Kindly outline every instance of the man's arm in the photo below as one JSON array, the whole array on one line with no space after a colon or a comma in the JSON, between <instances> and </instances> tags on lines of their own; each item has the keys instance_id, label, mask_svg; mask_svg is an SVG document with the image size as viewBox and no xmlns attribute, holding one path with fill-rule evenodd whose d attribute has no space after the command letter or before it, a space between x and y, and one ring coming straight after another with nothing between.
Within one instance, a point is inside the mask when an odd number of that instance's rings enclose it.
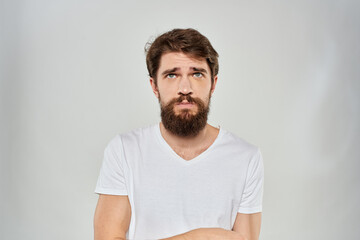
<instances>
[{"instance_id":1,"label":"man's arm","mask_svg":"<svg viewBox=\"0 0 360 240\"><path fill-rule=\"evenodd\" d=\"M261 223L261 212L257 213L249 214L238 213L233 227L233 231L237 232L243 235L248 240L257 240L259 239Z\"/></svg>"},{"instance_id":2,"label":"man's arm","mask_svg":"<svg viewBox=\"0 0 360 240\"><path fill-rule=\"evenodd\" d=\"M188 232L171 237L161 240L248 240L240 233L234 232L236 231L231 231L220 228L200 228Z\"/></svg>"},{"instance_id":3,"label":"man's arm","mask_svg":"<svg viewBox=\"0 0 360 240\"><path fill-rule=\"evenodd\" d=\"M247 214L238 213L233 227L232 231L227 230L220 228L203 228L197 229L181 234L168 238L161 240L223 240L227 240L225 239L234 240L258 240L259 238L261 222L261 213Z\"/></svg>"},{"instance_id":4,"label":"man's arm","mask_svg":"<svg viewBox=\"0 0 360 240\"><path fill-rule=\"evenodd\" d=\"M131 207L127 196L100 195L96 209L94 220L95 240L126 240L126 233L129 227L131 216ZM234 224L233 231L226 230L221 228L201 228L192 230L188 232L164 239L162 240L194 240L192 239L201 240L222 240L226 239L237 240L258 240L261 222L261 213L249 214L244 214L238 213Z\"/></svg>"},{"instance_id":5,"label":"man's arm","mask_svg":"<svg viewBox=\"0 0 360 240\"><path fill-rule=\"evenodd\" d=\"M100 194L95 212L94 221L94 240L126 240L126 233L128 230L130 224L131 214L131 207L127 196L104 195Z\"/></svg>"}]
</instances>

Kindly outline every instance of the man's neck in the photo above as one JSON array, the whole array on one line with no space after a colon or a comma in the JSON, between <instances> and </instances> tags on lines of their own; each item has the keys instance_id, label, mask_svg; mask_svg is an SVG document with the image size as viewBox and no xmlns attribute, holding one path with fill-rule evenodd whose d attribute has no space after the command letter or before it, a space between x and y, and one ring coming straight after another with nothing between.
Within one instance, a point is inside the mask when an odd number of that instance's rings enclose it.
<instances>
[{"instance_id":1,"label":"man's neck","mask_svg":"<svg viewBox=\"0 0 360 240\"><path fill-rule=\"evenodd\" d=\"M165 128L162 122L160 124L160 130L162 135L165 140L170 146L174 148L191 149L195 149L200 147L204 145L208 145L212 143L216 138L218 134L219 130L208 124L196 135L194 136L184 137L178 136L172 133Z\"/></svg>"}]
</instances>

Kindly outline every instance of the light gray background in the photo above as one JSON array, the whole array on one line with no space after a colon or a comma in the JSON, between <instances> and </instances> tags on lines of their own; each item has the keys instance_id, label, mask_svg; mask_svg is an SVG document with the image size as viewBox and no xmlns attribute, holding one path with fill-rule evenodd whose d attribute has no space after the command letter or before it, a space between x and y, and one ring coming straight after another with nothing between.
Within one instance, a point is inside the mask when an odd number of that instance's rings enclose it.
<instances>
[{"instance_id":1,"label":"light gray background","mask_svg":"<svg viewBox=\"0 0 360 240\"><path fill-rule=\"evenodd\" d=\"M148 40L161 33L176 27L194 27L209 38L220 55L220 71L218 84L212 102L210 123L220 126L257 145L262 149L266 171L262 236L263 240L342 239L358 239L360 222L360 178L359 174L360 62L360 1L193 1L9 1L0 2L1 34L1 80L0 85L1 103L1 163L0 167L1 205L0 239L20 239L35 240L92 239L92 222L97 196L93 193L106 144L116 134L159 121L159 107L148 82L143 47Z\"/></svg>"}]
</instances>

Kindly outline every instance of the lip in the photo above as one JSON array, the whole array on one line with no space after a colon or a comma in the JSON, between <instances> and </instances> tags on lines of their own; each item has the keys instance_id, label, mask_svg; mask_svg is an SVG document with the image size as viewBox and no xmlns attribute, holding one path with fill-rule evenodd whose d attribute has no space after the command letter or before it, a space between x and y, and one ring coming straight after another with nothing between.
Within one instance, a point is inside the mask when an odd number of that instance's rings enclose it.
<instances>
[{"instance_id":1,"label":"lip","mask_svg":"<svg viewBox=\"0 0 360 240\"><path fill-rule=\"evenodd\" d=\"M194 106L194 103L190 103L186 101L187 102L182 102L175 105L179 106L181 108L188 108Z\"/></svg>"},{"instance_id":2,"label":"lip","mask_svg":"<svg viewBox=\"0 0 360 240\"><path fill-rule=\"evenodd\" d=\"M195 104L192 102L188 102L187 100L183 100L182 102L177 103L178 105L189 104Z\"/></svg>"}]
</instances>

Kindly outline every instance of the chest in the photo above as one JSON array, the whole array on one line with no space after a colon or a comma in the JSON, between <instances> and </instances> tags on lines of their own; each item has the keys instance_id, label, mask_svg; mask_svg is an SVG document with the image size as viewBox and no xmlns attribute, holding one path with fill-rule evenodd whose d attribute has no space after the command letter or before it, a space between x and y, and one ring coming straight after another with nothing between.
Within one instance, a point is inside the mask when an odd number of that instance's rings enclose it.
<instances>
[{"instance_id":1,"label":"chest","mask_svg":"<svg viewBox=\"0 0 360 240\"><path fill-rule=\"evenodd\" d=\"M171 147L174 152L175 153L181 158L187 161L191 160L197 157L202 154L202 153L206 151L206 150L209 146L206 145L196 149L189 149L183 148Z\"/></svg>"},{"instance_id":2,"label":"chest","mask_svg":"<svg viewBox=\"0 0 360 240\"><path fill-rule=\"evenodd\" d=\"M137 223L138 227L152 227L156 229L158 225L166 226L170 229L181 232L178 228L179 222L189 224L183 229L189 229L203 227L221 227L226 229L230 229L235 219L243 190L245 175L242 173L241 166L235 166L229 162L219 157L214 158L210 156L204 159L198 159L193 162L178 159L164 155L154 159L145 157L142 162L132 169L134 178L133 185L133 198L135 213L137 216Z\"/></svg>"}]
</instances>

